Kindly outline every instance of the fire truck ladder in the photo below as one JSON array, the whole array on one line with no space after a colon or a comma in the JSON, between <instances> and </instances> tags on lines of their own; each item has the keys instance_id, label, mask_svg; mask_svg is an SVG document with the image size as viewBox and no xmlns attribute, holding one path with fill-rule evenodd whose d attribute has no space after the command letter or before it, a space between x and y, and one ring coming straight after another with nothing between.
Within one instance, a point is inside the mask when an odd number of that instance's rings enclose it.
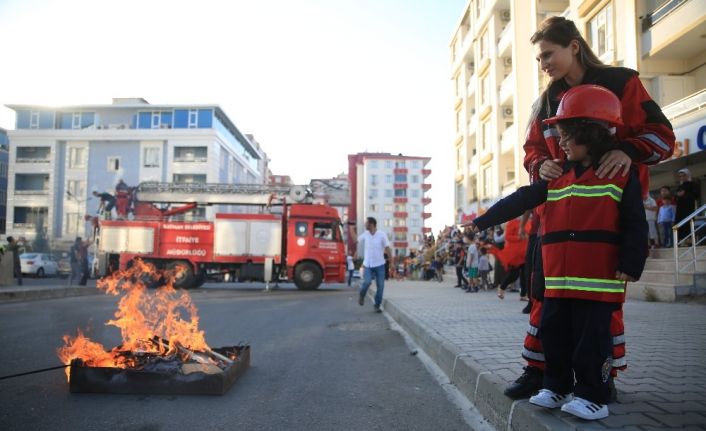
<instances>
[{"instance_id":1,"label":"fire truck ladder","mask_svg":"<svg viewBox=\"0 0 706 431\"><path fill-rule=\"evenodd\" d=\"M157 203L195 203L199 205L216 205L220 204L239 205L263 205L267 206L281 204L286 200L292 203L306 203L311 202L313 196L310 190L304 186L278 186L259 184L230 184L208 183L177 183L143 182L138 185L136 192L137 201Z\"/></svg>"}]
</instances>

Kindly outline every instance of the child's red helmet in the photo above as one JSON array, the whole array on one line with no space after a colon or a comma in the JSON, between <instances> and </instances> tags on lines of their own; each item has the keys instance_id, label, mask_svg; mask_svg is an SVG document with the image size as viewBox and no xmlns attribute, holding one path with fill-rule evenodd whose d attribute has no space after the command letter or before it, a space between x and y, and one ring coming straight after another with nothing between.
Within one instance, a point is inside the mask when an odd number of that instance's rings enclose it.
<instances>
[{"instance_id":1,"label":"child's red helmet","mask_svg":"<svg viewBox=\"0 0 706 431\"><path fill-rule=\"evenodd\" d=\"M596 85L579 85L568 90L563 96L560 102L555 116L544 120L543 123L547 125L552 125L561 120L575 118L585 118L594 120L607 122L611 126L618 126L623 125L621 117L621 103L617 96L609 90L604 87Z\"/></svg>"}]
</instances>

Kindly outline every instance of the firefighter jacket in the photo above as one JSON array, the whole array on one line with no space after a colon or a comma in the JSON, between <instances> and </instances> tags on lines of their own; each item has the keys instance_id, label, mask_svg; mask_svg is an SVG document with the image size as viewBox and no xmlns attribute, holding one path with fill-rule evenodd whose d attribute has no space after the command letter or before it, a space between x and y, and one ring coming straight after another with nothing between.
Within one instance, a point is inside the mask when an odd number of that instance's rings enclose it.
<instances>
[{"instance_id":1,"label":"firefighter jacket","mask_svg":"<svg viewBox=\"0 0 706 431\"><path fill-rule=\"evenodd\" d=\"M675 137L671 125L657 104L652 100L639 79L636 70L618 67L587 69L581 84L593 84L602 86L613 92L621 100L623 126L616 127L616 135L618 142L616 149L622 150L637 164L643 195L649 190L649 177L646 165L652 165L668 158L672 155L675 144ZM549 88L535 103L533 110L534 116L528 127L524 148L525 153L524 164L530 176L531 183L539 180L539 168L546 159L565 159L565 153L559 149L559 136L555 126L542 125L542 120L556 115L557 109L562 96L571 87L562 79L550 84Z\"/></svg>"},{"instance_id":2,"label":"firefighter jacket","mask_svg":"<svg viewBox=\"0 0 706 431\"><path fill-rule=\"evenodd\" d=\"M542 205L538 210L542 219L541 234L543 267L546 289L544 297L584 299L611 302L624 302L626 284L614 278L617 270L639 280L647 257L647 236L648 230L641 198L641 189L636 169L632 167L629 176L599 179L595 174L596 165L586 168L574 163L565 163L564 174L551 182L540 181L521 188L511 195L499 201L484 214L473 221L480 230L519 216L526 210Z\"/></svg>"}]
</instances>

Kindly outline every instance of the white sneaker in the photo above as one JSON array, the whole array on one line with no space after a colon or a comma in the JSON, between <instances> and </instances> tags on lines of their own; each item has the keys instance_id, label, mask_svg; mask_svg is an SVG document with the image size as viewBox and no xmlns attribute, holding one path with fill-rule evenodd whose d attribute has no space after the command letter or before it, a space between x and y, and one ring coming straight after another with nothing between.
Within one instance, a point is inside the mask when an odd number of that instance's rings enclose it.
<instances>
[{"instance_id":1,"label":"white sneaker","mask_svg":"<svg viewBox=\"0 0 706 431\"><path fill-rule=\"evenodd\" d=\"M559 407L570 401L574 395L571 393L563 395L557 394L552 391L548 389L541 389L537 395L530 397L529 402L535 405L551 409Z\"/></svg>"},{"instance_id":2,"label":"white sneaker","mask_svg":"<svg viewBox=\"0 0 706 431\"><path fill-rule=\"evenodd\" d=\"M600 404L594 403L579 397L576 397L571 401L563 405L560 410L586 420L594 420L606 418L609 414L608 406L604 404Z\"/></svg>"}]
</instances>

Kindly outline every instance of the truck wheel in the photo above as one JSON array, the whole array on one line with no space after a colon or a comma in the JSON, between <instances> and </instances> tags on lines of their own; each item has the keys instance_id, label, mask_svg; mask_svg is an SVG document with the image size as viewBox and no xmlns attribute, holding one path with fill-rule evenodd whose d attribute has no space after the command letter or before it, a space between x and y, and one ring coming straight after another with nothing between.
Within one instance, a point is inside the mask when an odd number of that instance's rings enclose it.
<instances>
[{"instance_id":1,"label":"truck wheel","mask_svg":"<svg viewBox=\"0 0 706 431\"><path fill-rule=\"evenodd\" d=\"M206 274L202 271L197 275L195 277L194 286L192 287L197 288L198 288L202 286L207 281Z\"/></svg>"},{"instance_id":2,"label":"truck wheel","mask_svg":"<svg viewBox=\"0 0 706 431\"><path fill-rule=\"evenodd\" d=\"M180 276L175 279L173 287L176 289L189 289L196 286L195 282L195 278L193 268L190 263L182 261L174 261L176 262L170 262L165 268L169 271L177 271L178 267L184 267L184 269Z\"/></svg>"},{"instance_id":3,"label":"truck wheel","mask_svg":"<svg viewBox=\"0 0 706 431\"><path fill-rule=\"evenodd\" d=\"M318 288L322 281L322 274L319 266L311 262L303 262L295 267L294 282L298 289L303 290L314 290Z\"/></svg>"}]
</instances>

